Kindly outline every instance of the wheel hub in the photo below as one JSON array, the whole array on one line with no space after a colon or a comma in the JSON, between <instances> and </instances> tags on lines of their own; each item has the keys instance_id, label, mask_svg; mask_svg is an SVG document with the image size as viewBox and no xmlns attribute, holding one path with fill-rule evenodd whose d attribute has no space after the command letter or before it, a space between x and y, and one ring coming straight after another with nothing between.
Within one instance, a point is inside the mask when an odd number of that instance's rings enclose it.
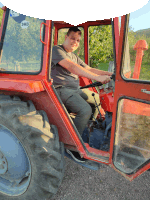
<instances>
[{"instance_id":1,"label":"wheel hub","mask_svg":"<svg viewBox=\"0 0 150 200\"><path fill-rule=\"evenodd\" d=\"M27 154L21 142L20 141L12 131L6 127L4 125L0 124L0 137L1 135L0 144L0 192L1 192L9 196L17 196L23 194L27 189L29 185L31 177L31 167L29 159Z\"/></svg>"},{"instance_id":2,"label":"wheel hub","mask_svg":"<svg viewBox=\"0 0 150 200\"><path fill-rule=\"evenodd\" d=\"M1 176L3 174L5 174L8 169L7 159L6 158L0 150L0 172Z\"/></svg>"}]
</instances>

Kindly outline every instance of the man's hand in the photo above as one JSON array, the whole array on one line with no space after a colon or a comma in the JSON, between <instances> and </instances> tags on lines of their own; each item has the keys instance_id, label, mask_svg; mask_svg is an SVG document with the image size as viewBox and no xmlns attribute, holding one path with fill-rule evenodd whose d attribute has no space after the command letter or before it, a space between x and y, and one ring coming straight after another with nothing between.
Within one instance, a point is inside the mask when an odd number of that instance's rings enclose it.
<instances>
[{"instance_id":1,"label":"man's hand","mask_svg":"<svg viewBox=\"0 0 150 200\"><path fill-rule=\"evenodd\" d=\"M107 83L111 80L110 77L113 74L110 72L105 72L107 75L104 74L104 71L100 71L103 73L98 74L98 73L100 70L95 69L91 70L90 71L88 67L84 68L81 66L75 63L68 59L64 59L62 60L57 64L59 64L66 69L72 73L78 75L78 76L82 76L90 79L95 80L102 83L102 84L106 84Z\"/></svg>"},{"instance_id":2,"label":"man's hand","mask_svg":"<svg viewBox=\"0 0 150 200\"><path fill-rule=\"evenodd\" d=\"M100 75L103 75L112 76L113 73L111 72L104 71L106 72L104 72L103 70L103 74Z\"/></svg>"},{"instance_id":3,"label":"man's hand","mask_svg":"<svg viewBox=\"0 0 150 200\"><path fill-rule=\"evenodd\" d=\"M111 81L111 80L110 76L106 75L100 75L97 80L98 81L102 83L103 84L105 84Z\"/></svg>"},{"instance_id":4,"label":"man's hand","mask_svg":"<svg viewBox=\"0 0 150 200\"><path fill-rule=\"evenodd\" d=\"M89 67L89 66L84 67L89 71L94 73L98 75L105 76L103 75L112 76L113 73L111 72L101 70L94 68Z\"/></svg>"}]
</instances>

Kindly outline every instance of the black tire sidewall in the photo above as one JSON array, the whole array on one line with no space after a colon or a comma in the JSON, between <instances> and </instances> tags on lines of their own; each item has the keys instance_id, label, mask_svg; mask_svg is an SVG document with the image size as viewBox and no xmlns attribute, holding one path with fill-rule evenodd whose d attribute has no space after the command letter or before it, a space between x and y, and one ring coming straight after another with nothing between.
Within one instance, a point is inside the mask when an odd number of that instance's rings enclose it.
<instances>
[{"instance_id":1,"label":"black tire sidewall","mask_svg":"<svg viewBox=\"0 0 150 200\"><path fill-rule=\"evenodd\" d=\"M52 198L55 194L57 192L46 191L43 186L41 180L42 180L41 173L42 169L45 169L45 166L49 166L47 165L54 160L55 164L54 166L59 165L57 166L61 165L62 170L58 168L59 172L60 172L61 176L59 180L55 180L54 182L58 182L55 184L56 190L57 190L61 183L64 175L64 155L62 155L64 151L64 147L62 143L58 143L60 144L59 149L55 150L54 147L54 143L60 141L55 141L56 139L59 140L59 136L55 137L48 142L44 142L43 138L40 135L41 133L37 131L37 138L36 135L36 129L27 125L23 126L22 125L18 120L18 116L14 116L15 120L18 121L18 127L13 124L13 120L9 120L6 116L0 114L0 124L1 124L13 132L13 133L18 139L22 145L25 150L30 161L31 167L31 179L27 189L22 195L16 196L10 196L3 194L0 191L0 199L11 200L35 200L43 200ZM52 150L53 152L54 150L54 156L56 153L56 157L52 156L49 156L50 161L46 158L41 157L42 153L42 152L39 151L43 151L43 156L47 151L50 155ZM36 111L39 116L41 114L40 113ZM34 134L35 140L33 140L33 136ZM44 183L46 180L51 180L45 178L45 179ZM61 157L61 160L58 159L58 157ZM22 104L20 101L20 106L22 106ZM47 170L47 174L48 172L50 170ZM48 184L48 182L44 184ZM33 131L34 133L32 136Z\"/></svg>"}]
</instances>

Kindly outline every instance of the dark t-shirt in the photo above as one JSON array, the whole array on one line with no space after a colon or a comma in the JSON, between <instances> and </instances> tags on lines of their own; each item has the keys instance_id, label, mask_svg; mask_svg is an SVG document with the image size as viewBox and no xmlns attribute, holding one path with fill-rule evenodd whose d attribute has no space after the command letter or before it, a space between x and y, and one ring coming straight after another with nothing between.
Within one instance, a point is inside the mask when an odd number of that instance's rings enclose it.
<instances>
[{"instance_id":1,"label":"dark t-shirt","mask_svg":"<svg viewBox=\"0 0 150 200\"><path fill-rule=\"evenodd\" d=\"M52 58L51 73L51 77L53 80L53 84L55 87L56 88L62 86L64 86L68 88L74 89L78 89L79 87L79 80L78 75L76 75L70 72L66 69L57 63L66 58L67 58L74 62L75 63L83 67L87 66L78 56L71 52L67 52L64 48L63 45L57 45L59 46L54 46L52 52Z\"/></svg>"}]
</instances>

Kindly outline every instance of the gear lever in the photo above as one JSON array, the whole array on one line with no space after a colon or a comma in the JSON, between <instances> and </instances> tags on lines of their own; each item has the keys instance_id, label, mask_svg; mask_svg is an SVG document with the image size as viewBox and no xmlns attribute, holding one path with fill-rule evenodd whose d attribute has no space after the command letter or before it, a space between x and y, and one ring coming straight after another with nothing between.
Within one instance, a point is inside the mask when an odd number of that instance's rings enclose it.
<instances>
[{"instance_id":1,"label":"gear lever","mask_svg":"<svg viewBox=\"0 0 150 200\"><path fill-rule=\"evenodd\" d=\"M100 104L98 105L95 98L95 93L92 93L93 98L94 98L95 103L96 107L95 105L96 109L98 109L98 111L100 115L100 119L98 121L99 121L97 125L98 125L97 128L103 127L102 126L102 120L103 122L102 117L100 111L98 107ZM97 120L95 121L97 122Z\"/></svg>"},{"instance_id":2,"label":"gear lever","mask_svg":"<svg viewBox=\"0 0 150 200\"><path fill-rule=\"evenodd\" d=\"M96 109L97 108L101 118L101 114L98 107L95 97L95 93L92 93L92 95L94 99L96 105Z\"/></svg>"}]
</instances>

